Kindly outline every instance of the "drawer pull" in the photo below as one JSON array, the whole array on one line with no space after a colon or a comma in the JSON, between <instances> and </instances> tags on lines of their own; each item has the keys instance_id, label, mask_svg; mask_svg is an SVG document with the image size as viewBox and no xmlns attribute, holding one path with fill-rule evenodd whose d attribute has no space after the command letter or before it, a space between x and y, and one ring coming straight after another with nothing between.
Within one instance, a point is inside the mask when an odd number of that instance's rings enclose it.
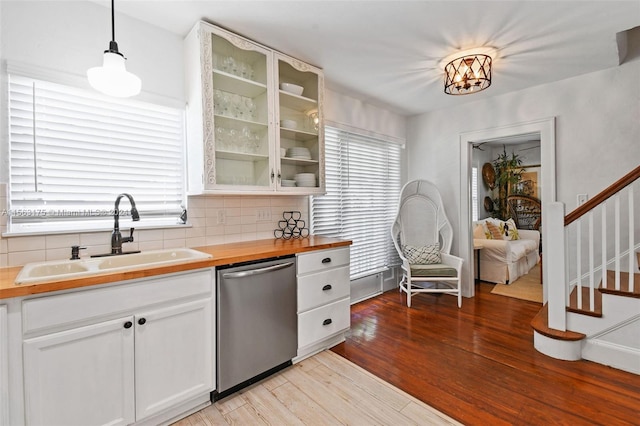
<instances>
[{"instance_id":1,"label":"drawer pull","mask_svg":"<svg viewBox=\"0 0 640 426\"><path fill-rule=\"evenodd\" d=\"M323 326L330 325L332 323L332 319L328 318L330 319L325 319L323 322Z\"/></svg>"},{"instance_id":2,"label":"drawer pull","mask_svg":"<svg viewBox=\"0 0 640 426\"><path fill-rule=\"evenodd\" d=\"M331 262L331 258L329 257L322 259L321 263L322 262L324 264L326 264Z\"/></svg>"},{"instance_id":3,"label":"drawer pull","mask_svg":"<svg viewBox=\"0 0 640 426\"><path fill-rule=\"evenodd\" d=\"M124 323L124 328L127 329L131 328L133 324L132 323L131 321L128 321Z\"/></svg>"},{"instance_id":4,"label":"drawer pull","mask_svg":"<svg viewBox=\"0 0 640 426\"><path fill-rule=\"evenodd\" d=\"M322 290L325 291L327 291L332 289L332 286L330 284L326 284L328 285L323 286Z\"/></svg>"},{"instance_id":5,"label":"drawer pull","mask_svg":"<svg viewBox=\"0 0 640 426\"><path fill-rule=\"evenodd\" d=\"M145 318L141 318L138 320L138 324L140 325L144 325L146 323L146 319Z\"/></svg>"}]
</instances>

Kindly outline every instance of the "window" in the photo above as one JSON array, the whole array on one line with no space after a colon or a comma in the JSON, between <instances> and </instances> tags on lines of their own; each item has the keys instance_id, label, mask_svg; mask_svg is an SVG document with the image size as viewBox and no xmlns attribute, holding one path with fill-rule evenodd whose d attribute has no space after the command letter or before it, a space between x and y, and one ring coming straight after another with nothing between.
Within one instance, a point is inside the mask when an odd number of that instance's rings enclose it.
<instances>
[{"instance_id":1,"label":"window","mask_svg":"<svg viewBox=\"0 0 640 426\"><path fill-rule=\"evenodd\" d=\"M122 192L132 194L141 217L140 225L175 224L182 210L184 195L183 110L130 100L106 97L94 92L11 74L9 78L9 109L10 189L9 200L11 233L57 230L100 229L112 225L115 197ZM129 201L123 200L120 206L122 216L128 215Z\"/></svg>"},{"instance_id":2,"label":"window","mask_svg":"<svg viewBox=\"0 0 640 426\"><path fill-rule=\"evenodd\" d=\"M478 221L478 167L472 167L472 182L471 186L472 198L471 202L472 206L472 221Z\"/></svg>"},{"instance_id":3,"label":"window","mask_svg":"<svg viewBox=\"0 0 640 426\"><path fill-rule=\"evenodd\" d=\"M399 145L325 126L326 195L312 197L311 203L312 233L352 240L351 253L351 279L373 274L400 262L391 240L390 227L396 213L400 187L400 153L401 149Z\"/></svg>"}]
</instances>

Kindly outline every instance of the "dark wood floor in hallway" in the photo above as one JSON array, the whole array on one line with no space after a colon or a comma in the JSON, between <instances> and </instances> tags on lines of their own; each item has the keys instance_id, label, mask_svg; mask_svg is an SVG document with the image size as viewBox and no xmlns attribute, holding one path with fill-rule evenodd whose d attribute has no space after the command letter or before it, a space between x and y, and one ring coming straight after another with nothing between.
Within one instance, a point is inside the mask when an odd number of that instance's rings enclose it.
<instances>
[{"instance_id":1,"label":"dark wood floor in hallway","mask_svg":"<svg viewBox=\"0 0 640 426\"><path fill-rule=\"evenodd\" d=\"M333 348L335 352L439 410L467 425L640 425L640 376L587 361L570 362L553 359L538 353L533 347L533 335L530 322L540 308L540 304L491 294L492 284L479 284L475 299L464 299L461 310L456 307L456 298L446 295L420 295L413 298L411 309L406 307L404 297L395 290L352 306L351 330L345 342Z\"/></svg>"}]
</instances>

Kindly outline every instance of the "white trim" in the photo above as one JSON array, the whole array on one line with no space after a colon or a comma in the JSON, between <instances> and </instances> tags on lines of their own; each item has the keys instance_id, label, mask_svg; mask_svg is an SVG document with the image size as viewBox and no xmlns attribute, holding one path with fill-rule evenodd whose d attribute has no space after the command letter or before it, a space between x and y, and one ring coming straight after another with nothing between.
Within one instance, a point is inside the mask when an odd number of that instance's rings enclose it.
<instances>
[{"instance_id":1,"label":"white trim","mask_svg":"<svg viewBox=\"0 0 640 426\"><path fill-rule=\"evenodd\" d=\"M544 226L547 221L547 211L545 204L556 201L555 160L555 116L531 121L475 131L460 133L460 195L459 254L464 260L462 275L463 296L472 298L475 294L473 259L473 241L471 224L470 205L471 198L470 179L472 144L490 140L494 141L517 135L532 134L540 134L542 173L541 171L542 201L542 242L546 241L547 231ZM543 300L547 301L547 287L548 283L547 268L543 262Z\"/></svg>"}]
</instances>

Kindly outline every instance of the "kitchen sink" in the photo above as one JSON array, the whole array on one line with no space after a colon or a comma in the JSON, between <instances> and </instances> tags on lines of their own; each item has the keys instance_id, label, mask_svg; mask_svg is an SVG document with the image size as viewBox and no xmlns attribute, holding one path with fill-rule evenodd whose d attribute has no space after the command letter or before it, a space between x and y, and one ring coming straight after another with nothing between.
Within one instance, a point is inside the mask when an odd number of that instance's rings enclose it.
<instances>
[{"instance_id":1,"label":"kitchen sink","mask_svg":"<svg viewBox=\"0 0 640 426\"><path fill-rule=\"evenodd\" d=\"M16 278L15 284L23 284L84 277L114 271L124 271L154 267L199 260L211 259L211 255L195 250L187 248L159 250L138 253L113 256L102 258L90 258L86 259L31 263L24 266Z\"/></svg>"}]
</instances>

